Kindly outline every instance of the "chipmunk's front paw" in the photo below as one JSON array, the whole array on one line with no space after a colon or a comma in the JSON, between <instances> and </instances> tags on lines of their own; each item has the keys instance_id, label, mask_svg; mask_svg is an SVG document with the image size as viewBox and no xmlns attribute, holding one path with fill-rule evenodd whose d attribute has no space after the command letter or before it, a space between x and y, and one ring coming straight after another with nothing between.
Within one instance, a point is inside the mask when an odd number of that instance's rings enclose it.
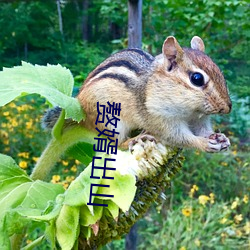
<instances>
[{"instance_id":1,"label":"chipmunk's front paw","mask_svg":"<svg viewBox=\"0 0 250 250\"><path fill-rule=\"evenodd\" d=\"M147 140L153 142L157 143L156 142L156 141L155 137L152 136L148 134L143 134L136 136L134 139L129 142L129 149L132 153L133 149L132 149L134 145L138 143L143 147L144 147L145 143Z\"/></svg>"},{"instance_id":2,"label":"chipmunk's front paw","mask_svg":"<svg viewBox=\"0 0 250 250\"><path fill-rule=\"evenodd\" d=\"M207 151L210 152L218 152L227 150L230 146L230 142L229 140L224 134L220 133L213 133L215 134L211 134L208 139L208 146Z\"/></svg>"}]
</instances>

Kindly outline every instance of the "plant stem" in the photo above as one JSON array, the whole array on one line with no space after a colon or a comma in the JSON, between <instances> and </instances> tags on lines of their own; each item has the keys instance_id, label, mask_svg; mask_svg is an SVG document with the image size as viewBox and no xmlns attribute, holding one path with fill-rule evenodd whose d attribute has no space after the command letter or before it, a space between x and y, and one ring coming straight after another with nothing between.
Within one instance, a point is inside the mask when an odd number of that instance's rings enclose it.
<instances>
[{"instance_id":1,"label":"plant stem","mask_svg":"<svg viewBox=\"0 0 250 250\"><path fill-rule=\"evenodd\" d=\"M11 245L11 249L14 250L20 250L22 243L23 240L25 235L26 229L26 227L25 227L22 232L21 234L14 234L10 239Z\"/></svg>"},{"instance_id":2,"label":"plant stem","mask_svg":"<svg viewBox=\"0 0 250 250\"><path fill-rule=\"evenodd\" d=\"M95 134L94 132L88 130L80 125L76 125L68 128L64 130L60 138L52 138L43 152L36 165L34 168L32 173L30 177L34 180L40 179L45 181L49 174L61 156L68 148L72 146L78 142L84 142L94 144L94 140Z\"/></svg>"}]
</instances>

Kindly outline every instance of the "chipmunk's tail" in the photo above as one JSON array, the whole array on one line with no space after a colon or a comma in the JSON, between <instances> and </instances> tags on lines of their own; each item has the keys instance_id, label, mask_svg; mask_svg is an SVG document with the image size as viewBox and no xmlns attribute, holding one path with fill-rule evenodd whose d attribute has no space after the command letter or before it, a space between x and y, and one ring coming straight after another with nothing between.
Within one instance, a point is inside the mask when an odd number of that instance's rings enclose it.
<instances>
[{"instance_id":1,"label":"chipmunk's tail","mask_svg":"<svg viewBox=\"0 0 250 250\"><path fill-rule=\"evenodd\" d=\"M49 109L46 111L45 111L44 115L41 120L42 128L46 130L51 130L54 126L58 119L61 113L62 109L60 107L56 106L56 107Z\"/></svg>"}]
</instances>

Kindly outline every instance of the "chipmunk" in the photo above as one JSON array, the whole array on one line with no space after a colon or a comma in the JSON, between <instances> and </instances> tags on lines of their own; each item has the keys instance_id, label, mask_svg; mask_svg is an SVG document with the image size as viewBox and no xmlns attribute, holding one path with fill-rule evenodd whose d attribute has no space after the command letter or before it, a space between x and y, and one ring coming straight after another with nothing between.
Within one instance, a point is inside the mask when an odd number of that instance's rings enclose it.
<instances>
[{"instance_id":1,"label":"chipmunk","mask_svg":"<svg viewBox=\"0 0 250 250\"><path fill-rule=\"evenodd\" d=\"M174 36L168 36L164 42L162 48L162 54L155 57L140 49L125 49L109 57L92 71L87 78L77 97L87 116L82 125L94 131L97 126L101 131L105 128L103 123L95 124L97 116L97 101L101 105L105 105L109 102L121 103L121 114L116 131L120 133L117 138L120 145L127 145L129 133L136 128L145 131L139 137L153 138L165 145L196 148L208 152L218 152L226 149L231 145L228 139L223 133L214 133L210 120L210 114L226 114L230 112L232 106L225 80L218 66L204 53L205 47L202 39L195 35L191 41L191 48L182 48ZM107 129L113 129L111 124Z\"/></svg>"}]
</instances>

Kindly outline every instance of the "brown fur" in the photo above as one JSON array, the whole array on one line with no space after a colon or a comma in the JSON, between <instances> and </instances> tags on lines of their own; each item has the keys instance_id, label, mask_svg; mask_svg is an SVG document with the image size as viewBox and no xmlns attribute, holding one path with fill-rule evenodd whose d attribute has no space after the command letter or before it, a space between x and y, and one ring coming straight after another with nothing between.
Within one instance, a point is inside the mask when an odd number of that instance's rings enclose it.
<instances>
[{"instance_id":1,"label":"brown fur","mask_svg":"<svg viewBox=\"0 0 250 250\"><path fill-rule=\"evenodd\" d=\"M212 113L226 113L230 112L231 104L224 77L218 67L208 56L203 53L204 47L203 41L198 37L192 38L191 46L196 49L182 49L174 37L168 37L163 45L163 53L155 58L145 52L135 49L129 50L125 50L113 55L98 66L87 78L78 96L78 98L87 115L84 125L91 129L95 129L95 122L97 115L96 102L105 105L109 102L121 103L121 119L118 129L120 133L118 138L120 144L125 142L131 130L136 129L142 129L154 136L162 143L181 147L195 147L209 152L218 151L223 147L221 142L217 143L215 147L207 137L213 133L208 117ZM195 86L190 82L189 73L198 70L205 73L207 81L202 87ZM98 124L98 129L104 129L103 124Z\"/></svg>"}]
</instances>

